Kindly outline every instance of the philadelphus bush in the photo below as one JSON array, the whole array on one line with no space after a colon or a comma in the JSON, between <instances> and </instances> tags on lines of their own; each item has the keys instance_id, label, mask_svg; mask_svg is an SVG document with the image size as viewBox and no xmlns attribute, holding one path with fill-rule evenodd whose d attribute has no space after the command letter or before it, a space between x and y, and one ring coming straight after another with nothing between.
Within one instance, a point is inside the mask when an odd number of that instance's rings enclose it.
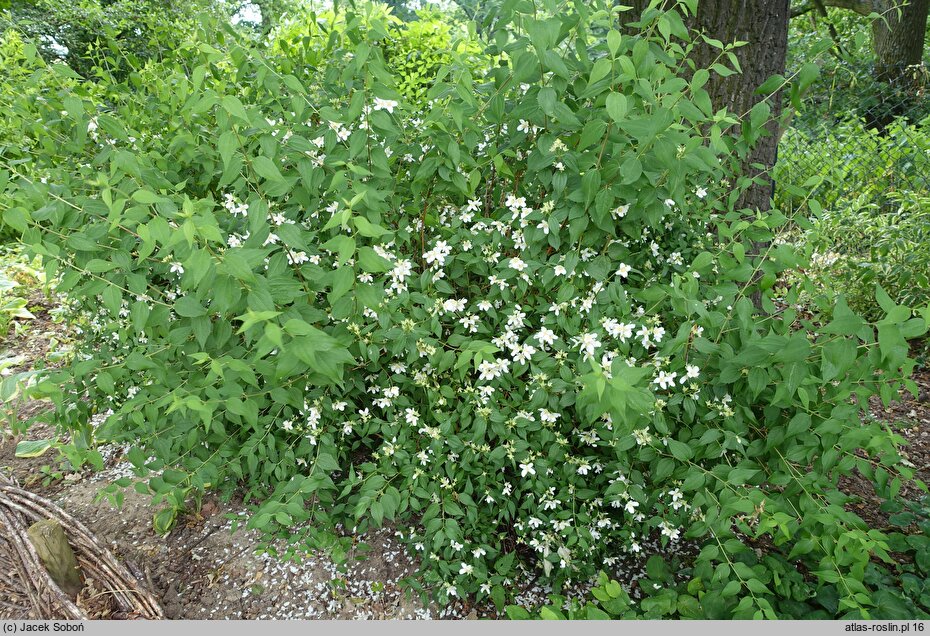
<instances>
[{"instance_id":1,"label":"philadelphus bush","mask_svg":"<svg viewBox=\"0 0 930 636\"><path fill-rule=\"evenodd\" d=\"M696 3L644 13L641 34L620 33L618 7L605 0L566 3L507 0L483 25L494 67L480 73L455 61L442 71L421 111L402 101L379 48L387 29L363 11L344 15L343 41L319 67L299 68L285 58L263 56L228 32L191 42L171 60L147 67L94 102L77 87L13 106L37 113L23 135L54 140L18 159L5 155L6 220L45 261L86 317L82 356L40 386L57 403L56 420L73 438L72 462L99 462L98 442L128 443L145 490L167 507L154 520L165 531L188 502L207 489L244 486L255 505L251 526L290 535L296 548L339 524L361 530L390 518L422 561L422 580L443 596L503 597L521 562L557 583L584 579L653 538L667 545L693 540L701 549L691 568L688 595L660 589L648 611L726 617L773 616L817 597L834 599L839 612L867 612L871 601L861 573L871 558L887 559L883 535L844 509L837 476L857 468L891 492L906 475L889 432L860 420L861 407L874 392L889 400L911 372L905 339L924 332L927 321L881 297L887 316L874 325L827 299L803 317L793 306L797 291L776 285L781 271L804 266L806 257L779 243L753 251L776 236L786 217L732 209L747 181L736 170L769 115L763 102L743 124L713 108L703 87L711 73L731 73L735 58L722 46L714 68L689 70L690 37L682 20ZM39 164L48 176L34 182L20 177L19 161ZM751 547L747 537L765 537L765 552Z\"/></svg>"}]
</instances>

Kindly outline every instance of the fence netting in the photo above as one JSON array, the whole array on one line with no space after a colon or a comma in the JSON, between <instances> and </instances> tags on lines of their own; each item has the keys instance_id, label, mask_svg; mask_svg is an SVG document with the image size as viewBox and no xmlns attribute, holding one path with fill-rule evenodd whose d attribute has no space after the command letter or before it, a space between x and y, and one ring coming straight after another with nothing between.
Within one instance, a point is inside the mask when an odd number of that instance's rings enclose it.
<instances>
[{"instance_id":1,"label":"fence netting","mask_svg":"<svg viewBox=\"0 0 930 636\"><path fill-rule=\"evenodd\" d=\"M927 67L907 67L892 81L874 79L871 67L834 64L819 79L805 98L802 108L792 119L779 142L777 164L774 171L776 204L783 209L792 210L803 204L805 197L801 192L815 188L813 195L826 211L841 205L874 206L879 209L900 207L902 199L930 192L930 99Z\"/></svg>"}]
</instances>

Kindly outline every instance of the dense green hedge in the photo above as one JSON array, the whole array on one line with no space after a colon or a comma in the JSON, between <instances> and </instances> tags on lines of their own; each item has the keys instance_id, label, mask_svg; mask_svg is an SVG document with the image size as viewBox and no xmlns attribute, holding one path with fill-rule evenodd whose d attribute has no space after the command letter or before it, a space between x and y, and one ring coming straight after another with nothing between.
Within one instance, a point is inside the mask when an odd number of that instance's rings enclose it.
<instances>
[{"instance_id":1,"label":"dense green hedge","mask_svg":"<svg viewBox=\"0 0 930 636\"><path fill-rule=\"evenodd\" d=\"M901 387L914 388L906 339L925 333L928 319L878 293L883 314L870 322L802 276L811 252L778 240L788 221L783 213L734 209L747 180L737 170L771 114L763 101L744 124L710 106L705 68L681 77L691 43L681 15L696 9L690 0L667 12L646 10L640 35L621 34L611 2L510 1L489 12L483 54L500 62L484 69L452 55L418 104L400 94L405 82L385 61L393 27L373 8L340 15L341 31L312 64L297 64L287 51L263 53L228 29L200 31L168 58L124 78L103 73L96 85L60 83L40 100L4 94L18 127L1 141L2 214L82 311L84 341L73 364L38 385L56 404L54 420L73 441L62 449L73 463L100 463L99 442L130 443L128 458L163 510L154 521L163 531L207 489L243 489L254 508L250 526L289 537L297 555L308 545L334 544L336 524L361 530L392 518L423 564L417 582L443 596L472 594L504 604L522 563L555 584L587 579L620 553L641 551L647 537L662 544L695 541L699 554L679 567L691 583L661 602L664 614L743 618L788 616L869 616L878 603L872 561L891 564L891 539L847 509L837 479L856 468L891 499L911 473L897 455L898 439L861 412L873 394L890 401ZM812 299L805 314L795 310L802 291ZM713 73L735 63L727 48ZM802 272L796 286L784 286L786 272Z\"/></svg>"}]
</instances>

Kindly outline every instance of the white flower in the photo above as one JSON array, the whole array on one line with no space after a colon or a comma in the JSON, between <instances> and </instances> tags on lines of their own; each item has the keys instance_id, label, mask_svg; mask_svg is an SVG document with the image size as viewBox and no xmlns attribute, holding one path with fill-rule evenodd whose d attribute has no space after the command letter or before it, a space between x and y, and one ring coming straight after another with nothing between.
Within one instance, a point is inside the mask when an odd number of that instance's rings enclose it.
<instances>
[{"instance_id":1,"label":"white flower","mask_svg":"<svg viewBox=\"0 0 930 636\"><path fill-rule=\"evenodd\" d=\"M637 444L641 446L647 445L652 441L652 437L647 429L638 429L633 431L634 438L636 439Z\"/></svg>"},{"instance_id":2,"label":"white flower","mask_svg":"<svg viewBox=\"0 0 930 636\"><path fill-rule=\"evenodd\" d=\"M515 362L524 364L529 361L532 356L537 352L536 348L528 344L524 344L514 349L512 353Z\"/></svg>"},{"instance_id":3,"label":"white flower","mask_svg":"<svg viewBox=\"0 0 930 636\"><path fill-rule=\"evenodd\" d=\"M555 423L561 416L561 414L548 411L547 409L539 409L540 420L545 423Z\"/></svg>"},{"instance_id":4,"label":"white flower","mask_svg":"<svg viewBox=\"0 0 930 636\"><path fill-rule=\"evenodd\" d=\"M630 266L624 263L621 263L615 273L618 276L625 279L627 278L632 269Z\"/></svg>"},{"instance_id":5,"label":"white flower","mask_svg":"<svg viewBox=\"0 0 930 636\"><path fill-rule=\"evenodd\" d=\"M451 252L451 248L446 241L441 240L436 243L435 247L422 255L423 256L427 264L431 265L435 263L438 266L442 266L445 262L445 260Z\"/></svg>"},{"instance_id":6,"label":"white flower","mask_svg":"<svg viewBox=\"0 0 930 636\"><path fill-rule=\"evenodd\" d=\"M485 360L480 363L478 368L480 380L491 381L497 377L497 365L491 361Z\"/></svg>"},{"instance_id":7,"label":"white flower","mask_svg":"<svg viewBox=\"0 0 930 636\"><path fill-rule=\"evenodd\" d=\"M707 190L706 189L702 187L698 187L695 191L695 195L700 199L701 199L705 198L707 194Z\"/></svg>"},{"instance_id":8,"label":"white flower","mask_svg":"<svg viewBox=\"0 0 930 636\"><path fill-rule=\"evenodd\" d=\"M472 565L462 562L459 572L460 575L469 575L473 573L474 568Z\"/></svg>"},{"instance_id":9,"label":"white flower","mask_svg":"<svg viewBox=\"0 0 930 636\"><path fill-rule=\"evenodd\" d=\"M555 275L558 276L564 276L568 273L565 267L561 265L556 265L553 270Z\"/></svg>"},{"instance_id":10,"label":"white flower","mask_svg":"<svg viewBox=\"0 0 930 636\"><path fill-rule=\"evenodd\" d=\"M521 259L517 257L513 257L515 258L511 258L509 264L511 268L519 272L523 272L527 266L525 262Z\"/></svg>"},{"instance_id":11,"label":"white flower","mask_svg":"<svg viewBox=\"0 0 930 636\"><path fill-rule=\"evenodd\" d=\"M479 547L472 551L472 553L475 558L479 558L486 555L486 551L483 548Z\"/></svg>"},{"instance_id":12,"label":"white flower","mask_svg":"<svg viewBox=\"0 0 930 636\"><path fill-rule=\"evenodd\" d=\"M287 258L290 265L296 265L304 263L308 261L309 259L308 255L302 251L295 252L287 252Z\"/></svg>"},{"instance_id":13,"label":"white flower","mask_svg":"<svg viewBox=\"0 0 930 636\"><path fill-rule=\"evenodd\" d=\"M176 273L182 275L185 271L183 267L180 263L174 262L170 265L170 273Z\"/></svg>"},{"instance_id":14,"label":"white flower","mask_svg":"<svg viewBox=\"0 0 930 636\"><path fill-rule=\"evenodd\" d=\"M636 326L632 323L620 324L619 323L616 337L622 342L627 342L625 341L633 336L633 330Z\"/></svg>"},{"instance_id":15,"label":"white flower","mask_svg":"<svg viewBox=\"0 0 930 636\"><path fill-rule=\"evenodd\" d=\"M660 371L659 376L654 380L653 379L653 384L658 384L662 389L666 389L675 386L675 379L678 373L668 373L664 371Z\"/></svg>"},{"instance_id":16,"label":"white flower","mask_svg":"<svg viewBox=\"0 0 930 636\"><path fill-rule=\"evenodd\" d=\"M670 541L675 541L679 538L680 534L680 530L670 525L667 521L663 521L660 525L661 531L661 535L669 537Z\"/></svg>"},{"instance_id":17,"label":"white flower","mask_svg":"<svg viewBox=\"0 0 930 636\"><path fill-rule=\"evenodd\" d=\"M528 463L520 463L521 477L526 477L529 475L535 475L536 473L534 466L532 462Z\"/></svg>"},{"instance_id":18,"label":"white flower","mask_svg":"<svg viewBox=\"0 0 930 636\"><path fill-rule=\"evenodd\" d=\"M586 332L575 338L576 345L584 355L585 359L593 358L596 350L601 346L601 344L596 333L590 332Z\"/></svg>"},{"instance_id":19,"label":"white flower","mask_svg":"<svg viewBox=\"0 0 930 636\"><path fill-rule=\"evenodd\" d=\"M637 501L630 499L632 500L627 501L625 506L625 510L631 515L636 513L636 509L641 505Z\"/></svg>"},{"instance_id":20,"label":"white flower","mask_svg":"<svg viewBox=\"0 0 930 636\"><path fill-rule=\"evenodd\" d=\"M534 337L539 342L542 347L551 346L556 341L556 336L555 332L545 327L541 327L538 333Z\"/></svg>"},{"instance_id":21,"label":"white flower","mask_svg":"<svg viewBox=\"0 0 930 636\"><path fill-rule=\"evenodd\" d=\"M280 240L278 236L274 233L269 233L268 237L264 240L263 246L266 246L270 244L277 244Z\"/></svg>"},{"instance_id":22,"label":"white flower","mask_svg":"<svg viewBox=\"0 0 930 636\"><path fill-rule=\"evenodd\" d=\"M686 373L685 377L689 379L698 378L700 371L699 367L692 365L686 365Z\"/></svg>"},{"instance_id":23,"label":"white flower","mask_svg":"<svg viewBox=\"0 0 930 636\"><path fill-rule=\"evenodd\" d=\"M378 98L374 98L374 110L385 110L389 113L393 113L394 108L398 106L398 102L393 100L389 100Z\"/></svg>"}]
</instances>

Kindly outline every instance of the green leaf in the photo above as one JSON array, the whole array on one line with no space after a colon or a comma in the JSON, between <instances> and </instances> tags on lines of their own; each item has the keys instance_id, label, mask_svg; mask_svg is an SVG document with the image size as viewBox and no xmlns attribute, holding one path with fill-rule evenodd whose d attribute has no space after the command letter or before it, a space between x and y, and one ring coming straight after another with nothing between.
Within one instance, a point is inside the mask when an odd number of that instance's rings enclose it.
<instances>
[{"instance_id":1,"label":"green leaf","mask_svg":"<svg viewBox=\"0 0 930 636\"><path fill-rule=\"evenodd\" d=\"M685 461L691 459L694 455L694 451L689 445L679 441L671 439L668 439L668 447L673 456L680 461Z\"/></svg>"},{"instance_id":2,"label":"green leaf","mask_svg":"<svg viewBox=\"0 0 930 636\"><path fill-rule=\"evenodd\" d=\"M44 439L42 440L23 440L17 443L15 450L15 456L18 458L33 458L41 456L51 448L54 444L53 440Z\"/></svg>"},{"instance_id":3,"label":"green leaf","mask_svg":"<svg viewBox=\"0 0 930 636\"><path fill-rule=\"evenodd\" d=\"M183 296L175 301L174 306L175 312L180 316L189 318L193 318L206 315L206 310L197 299L191 296Z\"/></svg>"},{"instance_id":4,"label":"green leaf","mask_svg":"<svg viewBox=\"0 0 930 636\"><path fill-rule=\"evenodd\" d=\"M140 189L132 193L132 199L142 204L149 205L163 202L165 198L148 190Z\"/></svg>"},{"instance_id":5,"label":"green leaf","mask_svg":"<svg viewBox=\"0 0 930 636\"><path fill-rule=\"evenodd\" d=\"M243 323L237 333L243 333L256 324L274 319L275 318L280 315L280 312L274 311L257 311L249 310L246 313L235 318L236 321L241 321Z\"/></svg>"},{"instance_id":6,"label":"green leaf","mask_svg":"<svg viewBox=\"0 0 930 636\"><path fill-rule=\"evenodd\" d=\"M622 121L625 117L628 110L627 99L625 95L615 92L611 92L606 99L606 109L609 116L616 122Z\"/></svg>"},{"instance_id":7,"label":"green leaf","mask_svg":"<svg viewBox=\"0 0 930 636\"><path fill-rule=\"evenodd\" d=\"M382 504L380 501L376 501L371 504L370 513L374 521L376 526L380 527L382 525L384 517L384 509Z\"/></svg>"},{"instance_id":8,"label":"green leaf","mask_svg":"<svg viewBox=\"0 0 930 636\"><path fill-rule=\"evenodd\" d=\"M540 611L540 617L544 620L565 620L565 617L559 612L545 605Z\"/></svg>"},{"instance_id":9,"label":"green leaf","mask_svg":"<svg viewBox=\"0 0 930 636\"><path fill-rule=\"evenodd\" d=\"M238 139L234 132L230 131L225 131L219 138L217 142L217 148L225 166L229 166L231 160L239 145Z\"/></svg>"},{"instance_id":10,"label":"green leaf","mask_svg":"<svg viewBox=\"0 0 930 636\"><path fill-rule=\"evenodd\" d=\"M612 57L615 56L622 42L622 37L619 31L615 29L611 29L607 34L606 38L609 52Z\"/></svg>"},{"instance_id":11,"label":"green leaf","mask_svg":"<svg viewBox=\"0 0 930 636\"><path fill-rule=\"evenodd\" d=\"M374 249L367 247L361 247L358 251L358 258L359 266L365 271L372 273L379 273L389 271L392 267L391 262L377 254Z\"/></svg>"},{"instance_id":12,"label":"green leaf","mask_svg":"<svg viewBox=\"0 0 930 636\"><path fill-rule=\"evenodd\" d=\"M769 95L785 85L786 81L782 75L773 75L766 80L756 91L756 94Z\"/></svg>"},{"instance_id":13,"label":"green leaf","mask_svg":"<svg viewBox=\"0 0 930 636\"><path fill-rule=\"evenodd\" d=\"M283 182L284 178L275 164L272 160L264 156L257 156L252 161L252 166L257 174L268 181L277 182Z\"/></svg>"},{"instance_id":14,"label":"green leaf","mask_svg":"<svg viewBox=\"0 0 930 636\"><path fill-rule=\"evenodd\" d=\"M352 287L355 281L355 273L354 268L347 266L342 266L332 272L332 279L331 290L327 298L328 302L332 305L340 298L346 294Z\"/></svg>"},{"instance_id":15,"label":"green leaf","mask_svg":"<svg viewBox=\"0 0 930 636\"><path fill-rule=\"evenodd\" d=\"M332 472L333 471L337 471L341 468L339 464L329 453L321 452L317 457L316 462L316 466L323 470Z\"/></svg>"},{"instance_id":16,"label":"green leaf","mask_svg":"<svg viewBox=\"0 0 930 636\"><path fill-rule=\"evenodd\" d=\"M864 320L850 310L846 302L844 295L840 294L837 298L833 313L833 319L821 331L827 334L850 336L856 335L862 328L866 324Z\"/></svg>"},{"instance_id":17,"label":"green leaf","mask_svg":"<svg viewBox=\"0 0 930 636\"><path fill-rule=\"evenodd\" d=\"M611 620L611 616L602 610L592 605L589 605L586 610L586 620Z\"/></svg>"},{"instance_id":18,"label":"green leaf","mask_svg":"<svg viewBox=\"0 0 930 636\"><path fill-rule=\"evenodd\" d=\"M364 217L357 216L352 217L352 221L357 231L363 236L371 238L380 238L380 237L390 233L390 231L376 224L373 224Z\"/></svg>"},{"instance_id":19,"label":"green leaf","mask_svg":"<svg viewBox=\"0 0 930 636\"><path fill-rule=\"evenodd\" d=\"M166 535L172 530L176 523L177 519L177 510L173 508L164 508L153 514L153 528L156 533L162 535Z\"/></svg>"},{"instance_id":20,"label":"green leaf","mask_svg":"<svg viewBox=\"0 0 930 636\"><path fill-rule=\"evenodd\" d=\"M250 120L240 100L234 96L230 95L226 95L221 100L221 104L226 111L232 116L240 120L249 126Z\"/></svg>"},{"instance_id":21,"label":"green leaf","mask_svg":"<svg viewBox=\"0 0 930 636\"><path fill-rule=\"evenodd\" d=\"M538 102L540 107L547 116L555 116L555 106L557 99L555 90L551 87L544 87L540 89L538 96Z\"/></svg>"},{"instance_id":22,"label":"green leaf","mask_svg":"<svg viewBox=\"0 0 930 636\"><path fill-rule=\"evenodd\" d=\"M747 468L733 468L728 473L727 481L731 484L736 485L741 485L746 484L758 474L760 470Z\"/></svg>"},{"instance_id":23,"label":"green leaf","mask_svg":"<svg viewBox=\"0 0 930 636\"><path fill-rule=\"evenodd\" d=\"M589 84L593 84L606 77L611 72L612 66L611 60L603 58L594 63L589 78Z\"/></svg>"},{"instance_id":24,"label":"green leaf","mask_svg":"<svg viewBox=\"0 0 930 636\"><path fill-rule=\"evenodd\" d=\"M324 249L337 254L337 264L342 265L354 255L356 246L355 240L348 236L341 234L334 237L322 245Z\"/></svg>"}]
</instances>

